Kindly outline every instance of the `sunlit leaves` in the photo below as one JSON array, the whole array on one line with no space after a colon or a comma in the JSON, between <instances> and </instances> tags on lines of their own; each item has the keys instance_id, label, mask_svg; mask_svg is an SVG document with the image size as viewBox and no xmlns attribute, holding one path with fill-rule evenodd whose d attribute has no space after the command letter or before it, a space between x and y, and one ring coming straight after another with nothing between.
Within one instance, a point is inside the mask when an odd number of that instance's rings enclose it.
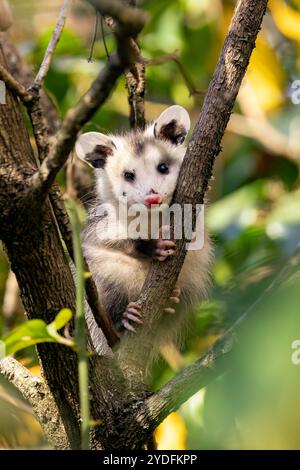
<instances>
[{"instance_id":1,"label":"sunlit leaves","mask_svg":"<svg viewBox=\"0 0 300 470\"><path fill-rule=\"evenodd\" d=\"M68 309L63 309L58 314L53 322L47 325L43 320L37 319L30 320L22 324L9 333L3 336L2 340L5 344L7 356L30 346L46 342L57 343L65 345L73 348L75 345L74 341L66 338L59 334L58 331L66 325L72 319L72 312Z\"/></svg>"}]
</instances>

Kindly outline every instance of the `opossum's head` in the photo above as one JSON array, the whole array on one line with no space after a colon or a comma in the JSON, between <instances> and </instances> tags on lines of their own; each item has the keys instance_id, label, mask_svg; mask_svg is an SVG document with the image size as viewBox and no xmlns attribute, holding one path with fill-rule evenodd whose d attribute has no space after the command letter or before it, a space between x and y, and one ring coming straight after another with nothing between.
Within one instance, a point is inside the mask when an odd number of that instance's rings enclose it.
<instances>
[{"instance_id":1,"label":"opossum's head","mask_svg":"<svg viewBox=\"0 0 300 470\"><path fill-rule=\"evenodd\" d=\"M155 122L151 124L144 131L132 131L122 135L106 135L95 132L89 132L80 136L76 144L76 152L79 157L93 167L96 173L97 189L102 201L107 202L123 201L130 205L137 203L144 204L149 208L155 204L169 204L173 195L182 161L185 153L184 141L190 127L190 119L186 110L179 106L175 105L166 109Z\"/></svg>"}]
</instances>

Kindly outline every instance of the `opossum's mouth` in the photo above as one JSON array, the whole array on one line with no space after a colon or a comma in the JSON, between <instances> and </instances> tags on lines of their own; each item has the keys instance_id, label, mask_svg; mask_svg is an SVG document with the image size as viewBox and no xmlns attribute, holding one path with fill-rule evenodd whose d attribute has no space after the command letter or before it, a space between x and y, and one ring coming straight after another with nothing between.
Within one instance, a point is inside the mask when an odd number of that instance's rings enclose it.
<instances>
[{"instance_id":1,"label":"opossum's mouth","mask_svg":"<svg viewBox=\"0 0 300 470\"><path fill-rule=\"evenodd\" d=\"M160 194L150 194L152 195L147 195L144 200L146 207L151 208L151 206L156 205L156 206L161 204L162 202L162 198Z\"/></svg>"}]
</instances>

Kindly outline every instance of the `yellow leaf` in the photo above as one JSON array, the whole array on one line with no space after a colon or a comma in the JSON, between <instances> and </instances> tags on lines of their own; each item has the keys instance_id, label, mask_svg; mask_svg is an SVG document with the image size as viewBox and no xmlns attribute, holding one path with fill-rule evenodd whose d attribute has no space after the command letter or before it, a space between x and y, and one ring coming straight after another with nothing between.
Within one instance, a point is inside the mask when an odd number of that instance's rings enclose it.
<instances>
[{"instance_id":1,"label":"yellow leaf","mask_svg":"<svg viewBox=\"0 0 300 470\"><path fill-rule=\"evenodd\" d=\"M187 433L185 424L183 419L178 412L173 412L159 425L155 433L155 437L157 444L157 450L187 450L186 443Z\"/></svg>"},{"instance_id":2,"label":"yellow leaf","mask_svg":"<svg viewBox=\"0 0 300 470\"><path fill-rule=\"evenodd\" d=\"M269 5L273 18L278 28L283 35L300 43L300 27L299 29L300 21L300 13L294 9L289 6L282 0L270 0Z\"/></svg>"},{"instance_id":3,"label":"yellow leaf","mask_svg":"<svg viewBox=\"0 0 300 470\"><path fill-rule=\"evenodd\" d=\"M256 48L253 53L250 62L247 74L247 78L251 85L262 110L266 112L272 111L282 105L284 98L282 91L284 87L284 73L273 49L269 45L262 32L261 31L256 43Z\"/></svg>"}]
</instances>

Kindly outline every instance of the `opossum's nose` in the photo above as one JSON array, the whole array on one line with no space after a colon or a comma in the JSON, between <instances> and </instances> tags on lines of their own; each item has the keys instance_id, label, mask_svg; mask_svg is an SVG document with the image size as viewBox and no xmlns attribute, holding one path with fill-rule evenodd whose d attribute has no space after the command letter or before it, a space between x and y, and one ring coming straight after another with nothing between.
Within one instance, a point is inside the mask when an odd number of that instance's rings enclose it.
<instances>
[{"instance_id":1,"label":"opossum's nose","mask_svg":"<svg viewBox=\"0 0 300 470\"><path fill-rule=\"evenodd\" d=\"M145 198L145 204L146 206L150 206L155 204L159 204L162 202L162 198L160 194L157 193L157 192L152 189L151 189L149 193Z\"/></svg>"}]
</instances>

